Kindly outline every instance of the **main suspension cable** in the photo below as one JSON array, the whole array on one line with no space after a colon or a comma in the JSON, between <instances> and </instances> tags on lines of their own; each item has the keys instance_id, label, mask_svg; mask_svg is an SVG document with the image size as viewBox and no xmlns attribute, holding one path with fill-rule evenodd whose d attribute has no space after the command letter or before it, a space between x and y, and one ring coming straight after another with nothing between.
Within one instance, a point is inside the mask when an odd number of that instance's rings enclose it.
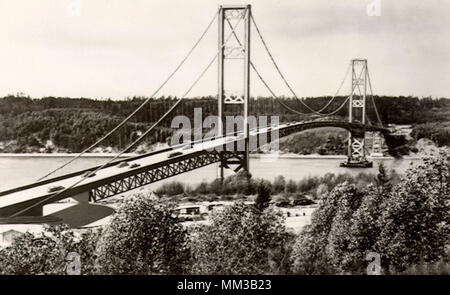
<instances>
[{"instance_id":1,"label":"main suspension cable","mask_svg":"<svg viewBox=\"0 0 450 295\"><path fill-rule=\"evenodd\" d=\"M250 64L252 68L256 74L263 84L268 90L276 100L282 106L290 111L300 115L308 115L312 113L306 113L298 111L290 107L286 104L278 97L265 80L257 69L253 62L251 61L250 60ZM347 99L339 108L332 112L327 114L322 114L326 116L332 115L336 113L344 106L348 99L347 97ZM339 87L339 88L335 95L336 96L341 88L349 71L350 67L350 64L348 68L347 68L345 76ZM239 45L239 46L243 46L239 38L236 34L235 31L233 34L235 38ZM231 22L227 19L227 21L228 25L232 28ZM334 98L334 96L330 101L328 105L323 108L322 110L326 108L331 102Z\"/></svg>"},{"instance_id":2,"label":"main suspension cable","mask_svg":"<svg viewBox=\"0 0 450 295\"><path fill-rule=\"evenodd\" d=\"M373 94L372 85L369 73L367 66L366 65L366 70L368 78L369 86L371 95L371 99L373 106L375 110L376 115L378 122L381 125L379 126L383 126L383 124L377 109L377 107L375 103Z\"/></svg>"},{"instance_id":3,"label":"main suspension cable","mask_svg":"<svg viewBox=\"0 0 450 295\"><path fill-rule=\"evenodd\" d=\"M256 68L252 61L250 59L250 64L252 68L261 81L272 95L274 97L278 99L276 101L278 102L284 107L291 111L300 115L307 115L310 113L304 113L293 109L288 106L281 101L265 80ZM239 45L240 46L242 46L242 44L239 38L235 32L233 34L235 38ZM231 22L230 22L228 18L227 21L228 25L232 28Z\"/></svg>"},{"instance_id":4,"label":"main suspension cable","mask_svg":"<svg viewBox=\"0 0 450 295\"><path fill-rule=\"evenodd\" d=\"M154 97L169 81L178 71L183 65L186 61L191 55L198 45L203 39L218 16L220 10L218 10L203 32L201 36L177 66L158 88L154 91L152 95L148 98L129 115L114 128L87 148L77 155L71 159L45 175L36 181L40 181L46 178L56 172L65 167L83 155L102 142L114 133L130 120L134 115L144 107L147 103L151 101Z\"/></svg>"},{"instance_id":5,"label":"main suspension cable","mask_svg":"<svg viewBox=\"0 0 450 295\"><path fill-rule=\"evenodd\" d=\"M304 102L303 100L299 99L295 92L286 79L280 69L269 49L267 44L264 39L261 32L260 31L252 14L251 18L259 37L265 49L280 76L284 82L287 87L297 100L299 100L301 104L305 106L309 111L318 115L325 116L336 113L336 110L330 113L326 114L320 113L322 111L329 105L334 98L335 97L332 98L328 104L324 107L317 111L313 109ZM339 91L343 84L348 73L348 69L347 68L346 74L338 90ZM338 108L338 109L342 109L342 105ZM292 111L294 111L292 108L288 108ZM295 111L296 113L300 113L302 112Z\"/></svg>"},{"instance_id":6,"label":"main suspension cable","mask_svg":"<svg viewBox=\"0 0 450 295\"><path fill-rule=\"evenodd\" d=\"M325 110L333 101L337 96L341 89L346 79L351 67L351 64L349 64L346 70L344 77L339 86L335 94L334 95L329 101L326 105L316 112L318 112L319 113Z\"/></svg>"},{"instance_id":7,"label":"main suspension cable","mask_svg":"<svg viewBox=\"0 0 450 295\"><path fill-rule=\"evenodd\" d=\"M251 16L252 21L258 34L260 39L268 54L271 60L280 76L292 94L298 99L298 97L295 92L285 78L277 64L267 45L259 29L253 16ZM312 112L316 112L315 111L307 105L302 101L300 100L301 103L308 109Z\"/></svg>"},{"instance_id":8,"label":"main suspension cable","mask_svg":"<svg viewBox=\"0 0 450 295\"><path fill-rule=\"evenodd\" d=\"M120 152L114 157L104 164L100 166L96 169L85 174L81 176L81 178L68 187L60 191L54 195L52 195L11 215L11 217L15 217L27 211L32 208L49 201L51 199L55 199L59 195L81 183L90 176L95 174L102 169L118 158L138 143L150 132L172 112L184 99L190 92L193 88L200 80L218 57L220 52L224 47L238 26L241 20L241 18L236 24L232 31L226 39L213 58L207 66L193 83L174 105L155 123L144 133L138 138L130 145Z\"/></svg>"}]
</instances>

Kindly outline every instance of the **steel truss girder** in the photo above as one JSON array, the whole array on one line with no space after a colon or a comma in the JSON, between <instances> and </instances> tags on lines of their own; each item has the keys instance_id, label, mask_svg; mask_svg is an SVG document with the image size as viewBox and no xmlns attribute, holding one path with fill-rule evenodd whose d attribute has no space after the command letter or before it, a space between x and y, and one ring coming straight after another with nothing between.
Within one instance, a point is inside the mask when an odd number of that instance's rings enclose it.
<instances>
[{"instance_id":1,"label":"steel truss girder","mask_svg":"<svg viewBox=\"0 0 450 295\"><path fill-rule=\"evenodd\" d=\"M239 152L232 152L226 151L221 153L225 154L223 153L228 153L228 156L222 158L221 162L221 166L228 169L231 169L230 165L238 165L233 170L235 171L233 172L238 172L240 170L245 167L246 155L245 151Z\"/></svg>"},{"instance_id":2,"label":"steel truss girder","mask_svg":"<svg viewBox=\"0 0 450 295\"><path fill-rule=\"evenodd\" d=\"M362 108L364 105L363 100L353 100L352 103L352 107L355 108Z\"/></svg>"},{"instance_id":3,"label":"steel truss girder","mask_svg":"<svg viewBox=\"0 0 450 295\"><path fill-rule=\"evenodd\" d=\"M95 202L141 187L145 185L183 173L221 161L220 153L214 149L213 151L206 151L202 154L187 158L180 158L180 160L164 165L152 168L148 170L105 184L90 190L90 201ZM230 152L222 152L222 160L226 160L235 157L239 157L238 153Z\"/></svg>"}]
</instances>

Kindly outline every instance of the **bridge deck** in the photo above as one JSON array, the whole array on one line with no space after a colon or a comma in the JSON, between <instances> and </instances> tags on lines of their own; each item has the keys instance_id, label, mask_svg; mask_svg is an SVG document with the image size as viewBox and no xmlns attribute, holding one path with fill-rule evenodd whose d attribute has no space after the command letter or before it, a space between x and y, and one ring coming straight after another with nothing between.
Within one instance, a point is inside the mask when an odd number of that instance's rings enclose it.
<instances>
[{"instance_id":1,"label":"bridge deck","mask_svg":"<svg viewBox=\"0 0 450 295\"><path fill-rule=\"evenodd\" d=\"M193 145L192 149L184 150L181 147L139 159L128 161L119 161L122 162L127 162L130 166L120 167L117 165L99 170L94 176L86 178L83 182L73 187L74 190L78 187L89 187L97 182L101 180L105 180L113 176L115 176L157 163L163 162L169 159L169 155L178 151L183 153L183 155L187 155L210 148L222 145L228 141L229 137ZM2 208L16 203L25 202L33 199L45 197L55 194L55 192L51 193L48 192L48 188L60 186L67 188L82 178L83 174L63 179L26 189L17 191L0 197L0 208ZM130 167L134 164L140 165L138 167L132 168Z\"/></svg>"},{"instance_id":2,"label":"bridge deck","mask_svg":"<svg viewBox=\"0 0 450 295\"><path fill-rule=\"evenodd\" d=\"M207 151L231 142L236 142L243 139L243 134L240 133L235 136L229 136L204 142L194 143L191 148L189 144L180 146L176 148L170 148L144 155L130 158L112 163L112 165L99 170L94 176L86 178L85 180L75 186L60 194L56 192L49 192L49 188L61 186L65 188L69 187L81 179L86 171L94 171L96 167L22 187L12 189L8 191L0 192L0 216L9 216L13 214L12 212L17 211L17 204L23 204L25 207L56 194L58 198L49 200L53 202L62 199L84 192L86 192L106 184L159 167L169 166L175 162L185 159L193 158L208 153ZM282 124L268 128L262 128L250 131L250 136L256 136L278 130L281 137L296 132L307 129L329 126L339 127L349 129L361 128L362 126L354 123L331 121L311 121L309 122L301 122ZM387 131L383 128L369 126L368 130L383 131ZM130 165L123 167L119 167L119 163L127 162ZM205 166L217 161L217 158L205 163ZM202 166L198 165L190 170L195 169ZM172 175L176 175L187 171L182 171ZM133 163L139 165L132 168ZM178 152L175 156L172 154ZM164 178L158 178L156 181Z\"/></svg>"}]
</instances>

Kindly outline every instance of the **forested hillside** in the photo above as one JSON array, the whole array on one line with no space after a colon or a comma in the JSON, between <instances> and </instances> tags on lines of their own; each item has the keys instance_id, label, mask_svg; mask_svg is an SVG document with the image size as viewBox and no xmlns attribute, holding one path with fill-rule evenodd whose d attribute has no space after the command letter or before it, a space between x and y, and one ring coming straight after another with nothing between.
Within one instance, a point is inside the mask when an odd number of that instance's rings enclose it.
<instances>
[{"instance_id":1,"label":"forested hillside","mask_svg":"<svg viewBox=\"0 0 450 295\"><path fill-rule=\"evenodd\" d=\"M79 98L48 97L40 99L18 96L0 97L0 152L80 152L109 131L139 106L145 98L135 97L120 101ZM418 124L417 131L412 134L418 138L428 138L435 141L440 145L448 144L448 124L444 124L450 117L450 99L434 99L428 98L375 96L374 99L384 124ZM137 113L135 117L101 145L117 150L125 147L161 117L177 100L172 97L161 97L152 100ZM275 99L259 97L250 101L250 113L254 115L279 115L281 121L287 121L312 119L312 116L294 114L285 108ZM203 117L217 113L217 101L212 97L203 97L199 98L186 99L169 118L183 114L193 119L194 108L201 108ZM145 140L146 146L159 142L166 142L172 132L170 128L171 120L167 119L150 135ZM303 101L314 109L319 109L327 103L330 97L303 98ZM283 103L296 110L307 113L308 111L298 100L290 98L281 98ZM328 137L317 144L322 145L330 141L337 151L342 150L341 143L336 142L337 138ZM345 97L337 97L324 112L332 111L344 101ZM368 117L372 122L376 121L373 105L368 103ZM343 107L336 115L344 117L348 111Z\"/></svg>"}]
</instances>

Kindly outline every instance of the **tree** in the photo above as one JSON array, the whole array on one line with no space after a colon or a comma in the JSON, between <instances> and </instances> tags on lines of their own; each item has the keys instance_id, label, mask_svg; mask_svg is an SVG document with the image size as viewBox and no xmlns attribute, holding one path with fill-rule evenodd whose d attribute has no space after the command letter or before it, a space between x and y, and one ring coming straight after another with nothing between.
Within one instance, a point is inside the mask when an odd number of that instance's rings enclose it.
<instances>
[{"instance_id":1,"label":"tree","mask_svg":"<svg viewBox=\"0 0 450 295\"><path fill-rule=\"evenodd\" d=\"M365 273L366 262L364 257L370 252L377 252L381 257L381 265L384 273L401 272L411 265L436 262L446 256L445 248L450 242L450 187L449 176L450 166L447 153L443 152L438 156L425 158L422 164L407 170L405 175L397 185L391 185L382 167L377 179L378 186L371 185L361 188L345 183L338 186L329 193L323 196L312 218L312 224L300 234L293 251L295 270L300 273L347 273L360 274Z\"/></svg>"},{"instance_id":2,"label":"tree","mask_svg":"<svg viewBox=\"0 0 450 295\"><path fill-rule=\"evenodd\" d=\"M295 193L297 190L297 184L294 180L290 179L287 183L285 187L285 192L288 193Z\"/></svg>"},{"instance_id":3,"label":"tree","mask_svg":"<svg viewBox=\"0 0 450 295\"><path fill-rule=\"evenodd\" d=\"M12 244L4 249L0 250L0 274L36 275L39 274L66 274L66 257L69 252L74 252L80 254L81 264L81 274L92 274L94 270L94 249L99 236L99 231L87 231L77 236L74 231L69 229L67 225L58 225L56 226L46 226L43 232L38 234L33 234L28 232L15 238Z\"/></svg>"},{"instance_id":4,"label":"tree","mask_svg":"<svg viewBox=\"0 0 450 295\"><path fill-rule=\"evenodd\" d=\"M396 271L404 271L407 266L421 262L435 262L445 255L445 248L450 241L450 165L447 154L442 150L438 156L425 158L422 164L407 170L400 184L395 187L386 202L380 221L383 226L376 245L384 255L384 265Z\"/></svg>"},{"instance_id":5,"label":"tree","mask_svg":"<svg viewBox=\"0 0 450 295\"><path fill-rule=\"evenodd\" d=\"M317 187L315 197L316 195L316 199L320 199L322 195L324 195L328 193L328 186L324 183L322 183Z\"/></svg>"},{"instance_id":6,"label":"tree","mask_svg":"<svg viewBox=\"0 0 450 295\"><path fill-rule=\"evenodd\" d=\"M281 254L288 240L288 236L284 223L284 219L281 213L269 208L261 212L256 213L252 207L241 202L237 202L221 211L212 214L210 225L201 225L193 228L191 235L192 263L192 273L197 274L264 274L276 272L286 258L270 254L277 250ZM273 258L279 258L274 263Z\"/></svg>"},{"instance_id":7,"label":"tree","mask_svg":"<svg viewBox=\"0 0 450 295\"><path fill-rule=\"evenodd\" d=\"M138 194L126 200L114 215L110 223L105 229L97 248L97 257L98 272L104 274L180 274L185 272L186 264L189 260L189 251L187 241L186 231L173 215L173 205L152 200L151 196Z\"/></svg>"},{"instance_id":8,"label":"tree","mask_svg":"<svg viewBox=\"0 0 450 295\"><path fill-rule=\"evenodd\" d=\"M274 179L273 186L274 193L279 193L284 191L285 189L286 184L286 180L285 180L284 176L280 175Z\"/></svg>"},{"instance_id":9,"label":"tree","mask_svg":"<svg viewBox=\"0 0 450 295\"><path fill-rule=\"evenodd\" d=\"M319 202L319 206L314 213L312 217L312 223L300 235L294 248L293 255L295 271L302 274L331 274L341 272L340 267L340 257L347 251L349 244L349 227L351 223L351 215L359 206L363 195L354 185L344 182L327 194L323 195Z\"/></svg>"},{"instance_id":10,"label":"tree","mask_svg":"<svg viewBox=\"0 0 450 295\"><path fill-rule=\"evenodd\" d=\"M293 247L291 260L293 261L293 272L297 274L306 275L314 275L335 274L335 271L324 249L326 243L326 235L318 235L313 232L309 226L307 226L298 237Z\"/></svg>"},{"instance_id":11,"label":"tree","mask_svg":"<svg viewBox=\"0 0 450 295\"><path fill-rule=\"evenodd\" d=\"M382 187L389 186L390 186L390 179L383 163L380 163L378 169L378 173L376 177L377 184Z\"/></svg>"},{"instance_id":12,"label":"tree","mask_svg":"<svg viewBox=\"0 0 450 295\"><path fill-rule=\"evenodd\" d=\"M271 197L270 192L271 194L271 186L269 182L267 181L262 180L258 182L257 189L257 195L255 201L255 208L261 212L269 206L270 201Z\"/></svg>"}]
</instances>

